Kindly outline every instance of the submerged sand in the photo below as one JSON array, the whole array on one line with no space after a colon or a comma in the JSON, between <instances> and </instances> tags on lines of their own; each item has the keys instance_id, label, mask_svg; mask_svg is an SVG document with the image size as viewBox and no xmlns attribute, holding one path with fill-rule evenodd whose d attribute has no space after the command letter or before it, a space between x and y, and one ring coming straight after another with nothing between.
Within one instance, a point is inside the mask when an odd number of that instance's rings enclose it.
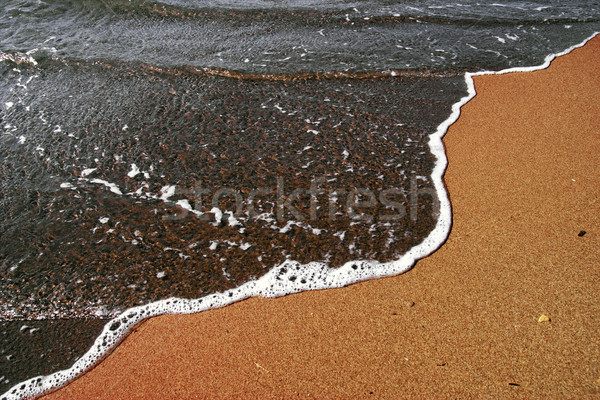
<instances>
[{"instance_id":1,"label":"submerged sand","mask_svg":"<svg viewBox=\"0 0 600 400\"><path fill-rule=\"evenodd\" d=\"M103 362L87 374L46 398L309 398L505 397L599 398L600 391L600 179L600 36L583 47L556 60L544 71L475 77L476 97L464 107L460 118L445 136L449 165L445 178L453 207L454 225L446 245L405 274L333 290L310 292L274 299L250 299L224 308L187 316L162 316L143 323Z\"/></svg>"}]
</instances>

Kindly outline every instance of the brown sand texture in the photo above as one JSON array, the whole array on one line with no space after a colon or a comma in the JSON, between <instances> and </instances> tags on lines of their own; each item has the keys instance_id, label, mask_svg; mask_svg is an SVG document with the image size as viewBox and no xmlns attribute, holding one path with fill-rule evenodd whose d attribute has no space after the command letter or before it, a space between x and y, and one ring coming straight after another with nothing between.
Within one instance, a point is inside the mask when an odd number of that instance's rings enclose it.
<instances>
[{"instance_id":1,"label":"brown sand texture","mask_svg":"<svg viewBox=\"0 0 600 400\"><path fill-rule=\"evenodd\" d=\"M96 368L46 399L309 398L600 398L600 36L583 47L553 61L548 70L475 77L476 97L463 107L461 116L444 137L449 163L445 179L453 207L454 224L446 245L403 275L356 284L342 289L308 292L275 299L253 298L224 308L187 316L161 316L143 323Z\"/></svg>"}]
</instances>

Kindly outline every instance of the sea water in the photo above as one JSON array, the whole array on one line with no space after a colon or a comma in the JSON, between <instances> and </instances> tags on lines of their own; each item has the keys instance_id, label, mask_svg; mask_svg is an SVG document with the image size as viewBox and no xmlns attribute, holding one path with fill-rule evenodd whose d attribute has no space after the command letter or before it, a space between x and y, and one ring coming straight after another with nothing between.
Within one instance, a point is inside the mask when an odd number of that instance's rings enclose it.
<instances>
[{"instance_id":1,"label":"sea water","mask_svg":"<svg viewBox=\"0 0 600 400\"><path fill-rule=\"evenodd\" d=\"M427 1L419 2L361 1L252 1L6 0L0 7L0 203L0 391L8 398L36 396L83 373L113 348L135 324L150 316L168 312L187 313L223 306L250 296L278 296L299 291L343 286L362 280L402 273L443 244L451 225L450 205L441 180L446 164L441 137L458 115L459 107L474 94L469 73L546 65L550 56L582 43L599 29L600 4L588 1L522 2Z\"/></svg>"}]
</instances>

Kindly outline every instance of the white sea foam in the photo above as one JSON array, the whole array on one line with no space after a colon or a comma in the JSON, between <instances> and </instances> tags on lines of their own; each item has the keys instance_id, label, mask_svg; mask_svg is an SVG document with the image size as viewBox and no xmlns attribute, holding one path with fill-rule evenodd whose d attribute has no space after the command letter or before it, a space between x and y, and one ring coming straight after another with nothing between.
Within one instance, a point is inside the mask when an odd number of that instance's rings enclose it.
<instances>
[{"instance_id":1,"label":"white sea foam","mask_svg":"<svg viewBox=\"0 0 600 400\"><path fill-rule=\"evenodd\" d=\"M110 191L116 194L121 195L123 194L116 184L109 182L105 180L95 178L90 181L92 183L101 184L108 188Z\"/></svg>"},{"instance_id":2,"label":"white sea foam","mask_svg":"<svg viewBox=\"0 0 600 400\"><path fill-rule=\"evenodd\" d=\"M171 197L175 194L176 189L176 185L167 185L162 187L161 192L162 194L160 198L161 200L166 202Z\"/></svg>"},{"instance_id":3,"label":"white sea foam","mask_svg":"<svg viewBox=\"0 0 600 400\"><path fill-rule=\"evenodd\" d=\"M61 183L60 187L66 189L76 190L76 187L70 183L66 182L62 183Z\"/></svg>"},{"instance_id":4,"label":"white sea foam","mask_svg":"<svg viewBox=\"0 0 600 400\"><path fill-rule=\"evenodd\" d=\"M97 170L97 168L88 168L81 171L81 177L85 178L86 177L91 174Z\"/></svg>"},{"instance_id":5,"label":"white sea foam","mask_svg":"<svg viewBox=\"0 0 600 400\"><path fill-rule=\"evenodd\" d=\"M561 52L547 56L543 64L532 67L517 67L496 72L488 71L464 74L469 93L453 106L451 114L430 137L429 146L437 161L432 173L431 178L438 193L440 204L440 216L435 228L423 242L410 250L398 260L385 263L361 260L347 262L341 267L333 269L320 262L311 262L305 265L290 259L275 267L259 279L248 282L237 288L193 300L176 298L165 299L142 306L130 308L106 324L102 332L89 351L70 368L45 376L36 377L16 385L0 398L8 400L37 397L63 386L89 370L106 356L120 341L124 339L133 327L147 318L165 314L190 314L217 308L254 296L269 297L276 297L308 290L336 288L371 279L400 274L410 269L416 261L432 253L444 243L449 233L452 221L450 204L442 178L447 165L447 161L442 140L449 127L459 118L461 108L476 95L473 80L473 76L535 71L547 68L556 57L564 55L585 44L600 32L596 32L584 41ZM172 194L170 188L166 187L161 191L168 198ZM92 180L106 185L113 188L107 181ZM211 242L211 249L216 249L217 242ZM216 213L221 211L213 208L212 212Z\"/></svg>"},{"instance_id":6,"label":"white sea foam","mask_svg":"<svg viewBox=\"0 0 600 400\"><path fill-rule=\"evenodd\" d=\"M128 174L127 173L128 177L132 178L139 174L141 172L137 166L136 164L131 164L131 169L129 173Z\"/></svg>"}]
</instances>

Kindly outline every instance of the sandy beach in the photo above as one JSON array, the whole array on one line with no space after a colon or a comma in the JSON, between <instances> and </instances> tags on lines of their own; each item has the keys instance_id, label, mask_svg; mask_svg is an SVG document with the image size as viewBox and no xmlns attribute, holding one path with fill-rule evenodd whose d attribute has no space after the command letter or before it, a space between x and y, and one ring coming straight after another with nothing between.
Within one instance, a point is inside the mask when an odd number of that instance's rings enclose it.
<instances>
[{"instance_id":1,"label":"sandy beach","mask_svg":"<svg viewBox=\"0 0 600 400\"><path fill-rule=\"evenodd\" d=\"M475 77L476 97L463 107L460 117L444 137L449 163L445 179L452 203L454 220L452 231L444 246L403 275L353 285L347 288L303 293L276 299L253 298L224 308L187 316L163 316L143 322L117 349L93 370L45 399L306 398L600 398L600 200L600 36L553 62L547 70Z\"/></svg>"}]
</instances>

